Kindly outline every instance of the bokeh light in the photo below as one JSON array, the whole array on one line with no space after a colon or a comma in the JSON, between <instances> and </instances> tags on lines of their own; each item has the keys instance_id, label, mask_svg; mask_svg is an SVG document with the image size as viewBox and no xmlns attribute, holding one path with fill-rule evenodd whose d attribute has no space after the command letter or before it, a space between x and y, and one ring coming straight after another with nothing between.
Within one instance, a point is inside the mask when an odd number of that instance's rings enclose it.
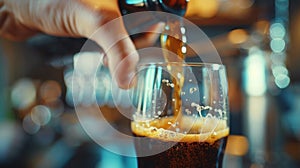
<instances>
[{"instance_id":1,"label":"bokeh light","mask_svg":"<svg viewBox=\"0 0 300 168\"><path fill-rule=\"evenodd\" d=\"M270 28L270 34L271 38L275 39L276 38L284 38L284 37L286 33L286 31L284 27L281 23L273 23Z\"/></svg>"},{"instance_id":2,"label":"bokeh light","mask_svg":"<svg viewBox=\"0 0 300 168\"><path fill-rule=\"evenodd\" d=\"M61 95L62 91L61 92L61 87L59 83L55 81L51 80L47 81L46 81L41 85L40 90L40 95L43 101L44 100L46 102L56 101Z\"/></svg>"},{"instance_id":3,"label":"bokeh light","mask_svg":"<svg viewBox=\"0 0 300 168\"><path fill-rule=\"evenodd\" d=\"M210 1L204 0L190 0L190 4L193 4L191 7L191 5L188 7L187 14L185 15L192 16L190 15L195 15L204 18L210 18L216 15L219 9L219 5L220 5L218 0L208 0Z\"/></svg>"},{"instance_id":4,"label":"bokeh light","mask_svg":"<svg viewBox=\"0 0 300 168\"><path fill-rule=\"evenodd\" d=\"M269 32L270 22L267 20L260 20L256 22L255 25L255 31L257 31L257 33L265 35L264 34L270 33Z\"/></svg>"},{"instance_id":5,"label":"bokeh light","mask_svg":"<svg viewBox=\"0 0 300 168\"><path fill-rule=\"evenodd\" d=\"M15 107L17 109L23 109L27 108L31 105L33 104L36 99L36 89L34 83L30 79L24 78L19 80L13 85L11 93L11 100L14 108Z\"/></svg>"},{"instance_id":6,"label":"bokeh light","mask_svg":"<svg viewBox=\"0 0 300 168\"><path fill-rule=\"evenodd\" d=\"M284 40L282 39L272 39L270 43L270 46L273 52L278 53L283 52L286 46L286 44Z\"/></svg>"},{"instance_id":7,"label":"bokeh light","mask_svg":"<svg viewBox=\"0 0 300 168\"><path fill-rule=\"evenodd\" d=\"M50 102L46 104L48 108L49 108L51 113L51 117L57 117L61 116L61 115L64 111L65 109L64 104L62 100L58 99L58 100L51 102Z\"/></svg>"},{"instance_id":8,"label":"bokeh light","mask_svg":"<svg viewBox=\"0 0 300 168\"><path fill-rule=\"evenodd\" d=\"M245 42L249 37L248 33L245 30L241 29L236 29L232 31L228 34L228 38L231 43L236 44L241 44Z\"/></svg>"},{"instance_id":9,"label":"bokeh light","mask_svg":"<svg viewBox=\"0 0 300 168\"><path fill-rule=\"evenodd\" d=\"M33 134L37 133L40 129L40 125L37 124L33 122L33 119L32 121L31 117L30 114L26 115L23 119L22 125L25 132L30 133L28 134Z\"/></svg>"},{"instance_id":10,"label":"bokeh light","mask_svg":"<svg viewBox=\"0 0 300 168\"><path fill-rule=\"evenodd\" d=\"M226 153L237 156L242 156L247 154L249 148L249 144L248 140L245 136L235 135L230 135L228 138L228 142L226 148Z\"/></svg>"},{"instance_id":11,"label":"bokeh light","mask_svg":"<svg viewBox=\"0 0 300 168\"><path fill-rule=\"evenodd\" d=\"M51 113L48 107L42 105L38 105L34 107L31 112L31 118L34 123L40 126L44 126L45 125L50 121L51 117Z\"/></svg>"},{"instance_id":12,"label":"bokeh light","mask_svg":"<svg viewBox=\"0 0 300 168\"><path fill-rule=\"evenodd\" d=\"M266 92L267 88L266 81L266 65L265 61L264 52L258 48L254 47L249 50L249 55L246 59L245 62L244 81L245 89L247 94L253 96L258 96L262 95Z\"/></svg>"},{"instance_id":13,"label":"bokeh light","mask_svg":"<svg viewBox=\"0 0 300 168\"><path fill-rule=\"evenodd\" d=\"M275 77L281 74L288 75L288 71L286 67L281 65L277 65L272 67L272 72Z\"/></svg>"},{"instance_id":14,"label":"bokeh light","mask_svg":"<svg viewBox=\"0 0 300 168\"><path fill-rule=\"evenodd\" d=\"M275 83L278 87L282 89L287 87L290 83L290 80L289 76L288 76L284 74L281 74L275 77Z\"/></svg>"}]
</instances>

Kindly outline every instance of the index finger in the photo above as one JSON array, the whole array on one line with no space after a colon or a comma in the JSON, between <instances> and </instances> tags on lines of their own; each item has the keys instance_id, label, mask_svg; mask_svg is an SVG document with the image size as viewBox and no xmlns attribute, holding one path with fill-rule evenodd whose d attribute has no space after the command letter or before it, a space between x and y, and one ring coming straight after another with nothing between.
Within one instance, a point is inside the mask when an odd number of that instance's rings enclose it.
<instances>
[{"instance_id":1,"label":"index finger","mask_svg":"<svg viewBox=\"0 0 300 168\"><path fill-rule=\"evenodd\" d=\"M103 49L106 54L109 68L112 76L116 81L120 88L125 89L131 87L130 83L134 75L135 69L139 59L139 57L135 47L127 32L123 23L122 17L121 16L103 25L93 34L91 38L99 44Z\"/></svg>"}]
</instances>

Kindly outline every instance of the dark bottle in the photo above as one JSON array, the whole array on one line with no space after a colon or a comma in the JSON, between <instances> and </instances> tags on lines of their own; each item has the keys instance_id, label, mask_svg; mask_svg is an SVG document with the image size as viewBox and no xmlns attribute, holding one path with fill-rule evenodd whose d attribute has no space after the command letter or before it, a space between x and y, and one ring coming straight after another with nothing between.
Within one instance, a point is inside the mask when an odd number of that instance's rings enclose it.
<instances>
[{"instance_id":1,"label":"dark bottle","mask_svg":"<svg viewBox=\"0 0 300 168\"><path fill-rule=\"evenodd\" d=\"M121 9L122 14L125 15L129 13L143 11L162 11L172 13L177 15L184 16L185 13L187 8L188 0L119 0L119 5Z\"/></svg>"}]
</instances>

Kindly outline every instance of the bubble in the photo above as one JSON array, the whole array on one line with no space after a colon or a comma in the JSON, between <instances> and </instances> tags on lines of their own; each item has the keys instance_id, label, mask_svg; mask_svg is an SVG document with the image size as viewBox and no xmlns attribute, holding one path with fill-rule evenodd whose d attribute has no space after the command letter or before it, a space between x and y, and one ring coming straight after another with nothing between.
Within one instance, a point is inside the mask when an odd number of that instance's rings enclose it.
<instances>
[{"instance_id":1,"label":"bubble","mask_svg":"<svg viewBox=\"0 0 300 168\"><path fill-rule=\"evenodd\" d=\"M185 109L185 112L189 115L192 113L189 109Z\"/></svg>"},{"instance_id":2,"label":"bubble","mask_svg":"<svg viewBox=\"0 0 300 168\"><path fill-rule=\"evenodd\" d=\"M216 118L210 113L209 112L206 116L206 118Z\"/></svg>"},{"instance_id":3,"label":"bubble","mask_svg":"<svg viewBox=\"0 0 300 168\"><path fill-rule=\"evenodd\" d=\"M184 46L181 47L181 52L184 53L188 52L187 51L187 48Z\"/></svg>"},{"instance_id":4,"label":"bubble","mask_svg":"<svg viewBox=\"0 0 300 168\"><path fill-rule=\"evenodd\" d=\"M153 116L155 119L159 118L159 116L155 114L153 114Z\"/></svg>"},{"instance_id":5,"label":"bubble","mask_svg":"<svg viewBox=\"0 0 300 168\"><path fill-rule=\"evenodd\" d=\"M190 88L190 92L191 94L197 91L197 88L193 87L194 88Z\"/></svg>"},{"instance_id":6,"label":"bubble","mask_svg":"<svg viewBox=\"0 0 300 168\"><path fill-rule=\"evenodd\" d=\"M167 24L165 27L165 30L169 30L170 28L169 24L168 26Z\"/></svg>"},{"instance_id":7,"label":"bubble","mask_svg":"<svg viewBox=\"0 0 300 168\"><path fill-rule=\"evenodd\" d=\"M186 36L182 36L182 42L185 43L187 42L187 37Z\"/></svg>"},{"instance_id":8,"label":"bubble","mask_svg":"<svg viewBox=\"0 0 300 168\"><path fill-rule=\"evenodd\" d=\"M184 33L185 35L186 31L185 27L181 26L183 27L180 27L180 30L183 35Z\"/></svg>"},{"instance_id":9,"label":"bubble","mask_svg":"<svg viewBox=\"0 0 300 168\"><path fill-rule=\"evenodd\" d=\"M174 88L174 84L172 83L171 83L168 85L172 88Z\"/></svg>"},{"instance_id":10,"label":"bubble","mask_svg":"<svg viewBox=\"0 0 300 168\"><path fill-rule=\"evenodd\" d=\"M174 123L173 123L169 121L168 124L170 125L174 128L176 128L179 123L178 122Z\"/></svg>"},{"instance_id":11,"label":"bubble","mask_svg":"<svg viewBox=\"0 0 300 168\"><path fill-rule=\"evenodd\" d=\"M182 74L181 73L177 73L177 77L180 78L182 77Z\"/></svg>"},{"instance_id":12,"label":"bubble","mask_svg":"<svg viewBox=\"0 0 300 168\"><path fill-rule=\"evenodd\" d=\"M220 109L217 110L219 116L222 117L226 114L226 112Z\"/></svg>"},{"instance_id":13,"label":"bubble","mask_svg":"<svg viewBox=\"0 0 300 168\"><path fill-rule=\"evenodd\" d=\"M212 107L208 106L202 106L193 102L192 104L191 102L191 106L196 108L196 109L198 113L201 118L203 117L202 112L204 110L212 110Z\"/></svg>"},{"instance_id":14,"label":"bubble","mask_svg":"<svg viewBox=\"0 0 300 168\"><path fill-rule=\"evenodd\" d=\"M158 89L159 90L153 90L152 94L150 94L154 96L153 97L151 103L151 109L150 109L154 115L154 116L158 116L161 115L163 110L164 110L167 103L167 98L165 93Z\"/></svg>"},{"instance_id":15,"label":"bubble","mask_svg":"<svg viewBox=\"0 0 300 168\"><path fill-rule=\"evenodd\" d=\"M162 83L165 83L166 85L171 87L174 88L174 84L170 82L170 81L166 79L162 79Z\"/></svg>"},{"instance_id":16,"label":"bubble","mask_svg":"<svg viewBox=\"0 0 300 168\"><path fill-rule=\"evenodd\" d=\"M169 80L165 79L162 79L162 83L169 83Z\"/></svg>"},{"instance_id":17,"label":"bubble","mask_svg":"<svg viewBox=\"0 0 300 168\"><path fill-rule=\"evenodd\" d=\"M157 128L156 127L152 127L151 129L151 133L153 133L157 132Z\"/></svg>"}]
</instances>

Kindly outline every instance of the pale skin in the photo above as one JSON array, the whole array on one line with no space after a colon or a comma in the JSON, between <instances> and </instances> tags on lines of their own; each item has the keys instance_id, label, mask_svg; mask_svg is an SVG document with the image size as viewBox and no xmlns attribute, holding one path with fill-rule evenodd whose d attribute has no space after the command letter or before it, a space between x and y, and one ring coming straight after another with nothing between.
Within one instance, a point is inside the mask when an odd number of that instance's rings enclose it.
<instances>
[{"instance_id":1,"label":"pale skin","mask_svg":"<svg viewBox=\"0 0 300 168\"><path fill-rule=\"evenodd\" d=\"M39 33L45 33L50 35L68 37L81 37L90 38L103 48L105 52L104 62L109 68L111 73L115 78L118 84L122 88L129 88L139 57L136 51L136 48L142 48L152 44L156 41L158 34L147 34L143 39L137 39L133 42L128 35L128 33L123 23L122 19L115 20L113 26L102 26L107 23L121 16L117 0L0 0L0 36L12 40L24 40L33 36ZM156 31L156 29L162 29L163 24L158 24L150 27L151 31ZM95 32L101 27L102 27L101 31Z\"/></svg>"}]
</instances>

